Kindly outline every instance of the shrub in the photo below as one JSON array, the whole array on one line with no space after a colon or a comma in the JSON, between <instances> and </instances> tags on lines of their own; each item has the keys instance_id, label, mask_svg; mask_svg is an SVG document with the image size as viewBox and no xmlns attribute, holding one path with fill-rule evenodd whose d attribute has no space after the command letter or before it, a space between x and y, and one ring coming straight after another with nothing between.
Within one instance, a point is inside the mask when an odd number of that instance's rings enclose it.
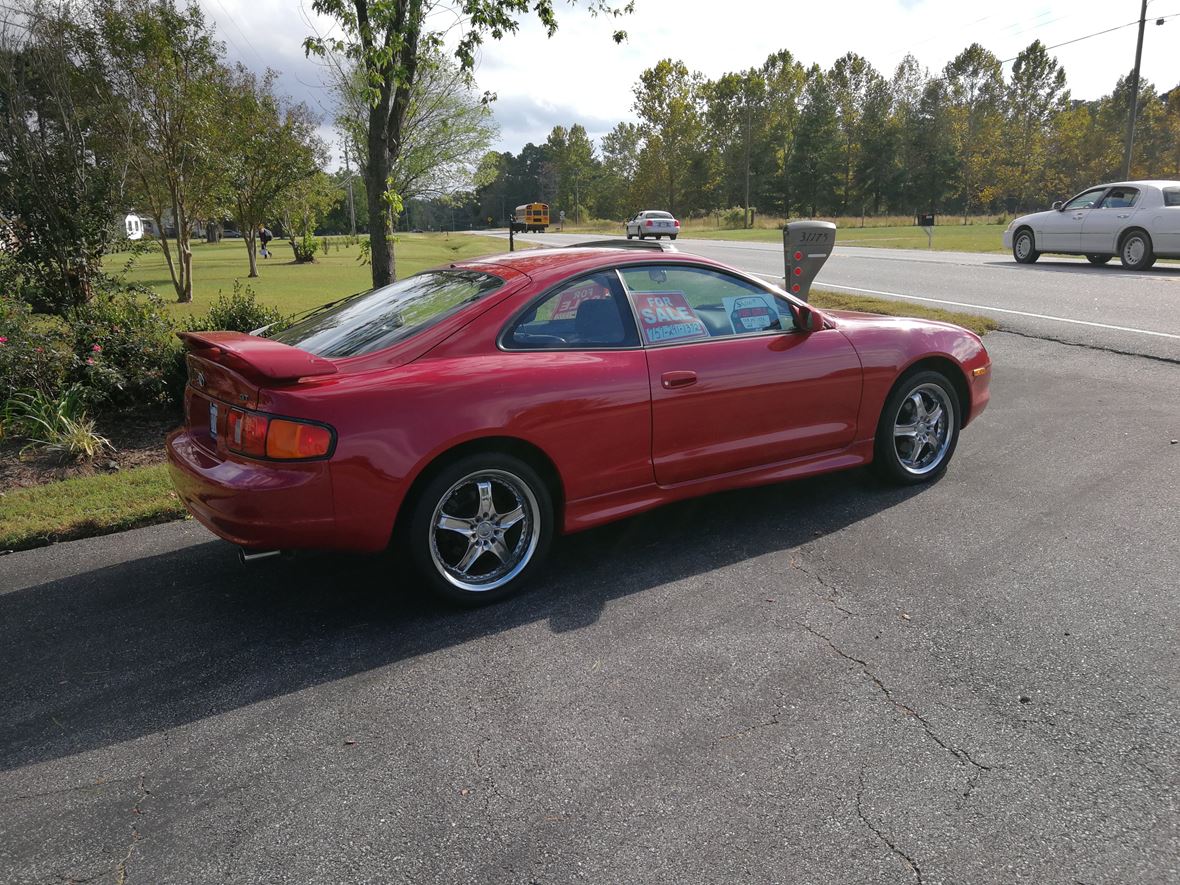
<instances>
[{"instance_id":1,"label":"shrub","mask_svg":"<svg viewBox=\"0 0 1180 885\"><path fill-rule=\"evenodd\" d=\"M217 299L206 313L199 317L191 317L187 320L186 327L188 331L210 330L249 332L265 327L271 327L271 331L278 331L275 327L285 325L285 318L278 308L260 303L253 289L235 280L232 293L227 295L220 291Z\"/></svg>"},{"instance_id":2,"label":"shrub","mask_svg":"<svg viewBox=\"0 0 1180 885\"><path fill-rule=\"evenodd\" d=\"M73 312L69 326L76 360L75 377L85 387L85 398L89 403L119 408L167 405L174 397L171 374L179 347L173 325L160 298L153 293L124 288L102 293Z\"/></svg>"},{"instance_id":3,"label":"shrub","mask_svg":"<svg viewBox=\"0 0 1180 885\"><path fill-rule=\"evenodd\" d=\"M53 397L63 389L74 360L66 335L62 331L60 322L54 319L33 316L28 306L22 302L0 295L0 390L11 391L23 390L39 392Z\"/></svg>"},{"instance_id":4,"label":"shrub","mask_svg":"<svg viewBox=\"0 0 1180 885\"><path fill-rule=\"evenodd\" d=\"M307 230L301 238L297 239L292 238L291 242L295 257L296 263L305 263L314 261L314 257L320 246L319 242L311 231Z\"/></svg>"},{"instance_id":5,"label":"shrub","mask_svg":"<svg viewBox=\"0 0 1180 885\"><path fill-rule=\"evenodd\" d=\"M39 448L58 453L64 457L92 459L104 451L115 451L109 440L97 433L94 422L85 413L83 388L76 384L63 394L54 398L39 391L23 391L13 394L6 402L3 409L3 425L12 434L26 438L28 442L22 452L30 448Z\"/></svg>"}]
</instances>

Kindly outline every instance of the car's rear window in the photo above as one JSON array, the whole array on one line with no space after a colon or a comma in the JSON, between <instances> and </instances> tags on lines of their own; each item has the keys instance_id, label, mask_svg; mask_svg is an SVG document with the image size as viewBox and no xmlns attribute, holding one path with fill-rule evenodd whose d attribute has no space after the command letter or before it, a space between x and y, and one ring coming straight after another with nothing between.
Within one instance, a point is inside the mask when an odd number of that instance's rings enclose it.
<instances>
[{"instance_id":1,"label":"car's rear window","mask_svg":"<svg viewBox=\"0 0 1180 885\"><path fill-rule=\"evenodd\" d=\"M670 213L661 211L654 211L646 213L646 217L650 218L669 219L673 217Z\"/></svg>"},{"instance_id":2,"label":"car's rear window","mask_svg":"<svg viewBox=\"0 0 1180 885\"><path fill-rule=\"evenodd\" d=\"M1180 207L1180 188L1167 188L1163 190L1164 205L1168 207Z\"/></svg>"},{"instance_id":3,"label":"car's rear window","mask_svg":"<svg viewBox=\"0 0 1180 885\"><path fill-rule=\"evenodd\" d=\"M486 273L463 270L446 270L421 273L390 285L355 295L319 308L271 338L324 357L346 357L366 354L389 346L431 326L468 304L487 296L503 285L503 279Z\"/></svg>"}]
</instances>

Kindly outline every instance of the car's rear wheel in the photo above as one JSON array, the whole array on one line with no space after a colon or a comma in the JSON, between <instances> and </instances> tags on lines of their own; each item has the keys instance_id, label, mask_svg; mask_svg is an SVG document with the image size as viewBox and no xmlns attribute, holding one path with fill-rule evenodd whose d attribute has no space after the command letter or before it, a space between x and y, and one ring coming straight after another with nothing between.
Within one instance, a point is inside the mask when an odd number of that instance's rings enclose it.
<instances>
[{"instance_id":1,"label":"car's rear wheel","mask_svg":"<svg viewBox=\"0 0 1180 885\"><path fill-rule=\"evenodd\" d=\"M1104 265L1110 262L1114 256L1111 255L1091 254L1086 256L1087 260L1092 264L1098 266Z\"/></svg>"},{"instance_id":2,"label":"car's rear wheel","mask_svg":"<svg viewBox=\"0 0 1180 885\"><path fill-rule=\"evenodd\" d=\"M470 455L449 464L429 480L416 500L409 525L409 551L420 574L436 594L460 604L477 605L498 600L516 591L533 575L546 556L554 530L553 499L544 481L528 463L509 454L483 453Z\"/></svg>"},{"instance_id":3,"label":"car's rear wheel","mask_svg":"<svg viewBox=\"0 0 1180 885\"><path fill-rule=\"evenodd\" d=\"M670 239L673 240L673 241L677 239L677 235L676 234L672 234L671 236L670 234Z\"/></svg>"},{"instance_id":4,"label":"car's rear wheel","mask_svg":"<svg viewBox=\"0 0 1180 885\"><path fill-rule=\"evenodd\" d=\"M1014 259L1019 263L1032 264L1040 257L1040 253L1036 250L1033 232L1027 228L1023 228L1016 233L1012 245Z\"/></svg>"},{"instance_id":5,"label":"car's rear wheel","mask_svg":"<svg viewBox=\"0 0 1180 885\"><path fill-rule=\"evenodd\" d=\"M930 481L945 472L957 445L961 420L957 395L951 382L940 371L920 370L902 378L891 393L880 416L875 442L873 468L878 475L891 482L907 485Z\"/></svg>"},{"instance_id":6,"label":"car's rear wheel","mask_svg":"<svg viewBox=\"0 0 1180 885\"><path fill-rule=\"evenodd\" d=\"M630 240L634 237L633 236L631 233L627 233L626 236L627 239Z\"/></svg>"},{"instance_id":7,"label":"car's rear wheel","mask_svg":"<svg viewBox=\"0 0 1180 885\"><path fill-rule=\"evenodd\" d=\"M1144 270L1150 268L1156 261L1150 236L1144 230L1134 229L1125 235L1120 246L1120 259L1123 267L1132 270Z\"/></svg>"}]
</instances>

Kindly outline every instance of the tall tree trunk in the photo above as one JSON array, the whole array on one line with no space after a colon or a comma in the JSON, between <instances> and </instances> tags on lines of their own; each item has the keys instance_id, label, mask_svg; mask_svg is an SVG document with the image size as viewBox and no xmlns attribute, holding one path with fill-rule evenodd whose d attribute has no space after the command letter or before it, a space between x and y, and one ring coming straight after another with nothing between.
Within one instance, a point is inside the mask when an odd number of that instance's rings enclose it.
<instances>
[{"instance_id":1,"label":"tall tree trunk","mask_svg":"<svg viewBox=\"0 0 1180 885\"><path fill-rule=\"evenodd\" d=\"M371 109L368 137L368 162L364 172L367 202L372 282L375 288L391 284L396 279L393 245L389 227L389 206L386 199L386 189L391 165L385 133L384 121L388 116L388 108L384 112L379 107Z\"/></svg>"},{"instance_id":2,"label":"tall tree trunk","mask_svg":"<svg viewBox=\"0 0 1180 885\"><path fill-rule=\"evenodd\" d=\"M259 276L257 268L257 255L256 250L257 236L256 232L252 228L245 231L243 237L248 254L249 272L249 277L254 278Z\"/></svg>"}]
</instances>

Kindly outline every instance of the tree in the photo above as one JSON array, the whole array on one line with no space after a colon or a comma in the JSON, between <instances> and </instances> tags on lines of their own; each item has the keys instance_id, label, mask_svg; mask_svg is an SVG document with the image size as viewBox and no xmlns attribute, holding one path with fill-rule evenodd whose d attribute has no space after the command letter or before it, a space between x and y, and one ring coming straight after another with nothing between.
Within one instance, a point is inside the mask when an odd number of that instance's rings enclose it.
<instances>
[{"instance_id":1,"label":"tree","mask_svg":"<svg viewBox=\"0 0 1180 885\"><path fill-rule=\"evenodd\" d=\"M281 204L278 208L296 263L312 262L319 245L315 235L316 225L340 199L341 193L339 186L325 172L317 171L311 175L303 178L289 186L284 192Z\"/></svg>"},{"instance_id":2,"label":"tree","mask_svg":"<svg viewBox=\"0 0 1180 885\"><path fill-rule=\"evenodd\" d=\"M990 52L975 42L953 59L944 70L949 106L949 129L958 161L957 186L960 198L964 225L972 208L982 207L991 201L998 192L996 171L1001 149L1002 119L1001 106L1004 90L1000 61Z\"/></svg>"},{"instance_id":3,"label":"tree","mask_svg":"<svg viewBox=\"0 0 1180 885\"><path fill-rule=\"evenodd\" d=\"M1050 56L1042 43L1037 39L1016 57L1007 89L1006 104L1008 108L1003 155L1005 159L1002 170L1006 190L1015 200L1017 209L1028 208L1030 197L1042 190L1049 158L1048 151L1053 119L1065 110L1069 97L1064 70Z\"/></svg>"},{"instance_id":4,"label":"tree","mask_svg":"<svg viewBox=\"0 0 1180 885\"><path fill-rule=\"evenodd\" d=\"M350 57L363 72L364 95L368 110L365 141L367 164L363 169L368 199L370 248L373 286L386 285L395 278L394 253L389 216L398 209L402 196L391 188L390 173L406 147L406 119L422 58L442 48L445 32L431 30L427 18L440 5L426 0L312 0L315 12L335 18L344 31L344 39L308 37L304 44L306 52L323 55L331 51ZM461 22L456 54L461 72L470 72L474 68L475 52L486 34L498 39L517 30L520 17L533 10L550 35L558 29L553 0L453 0L448 9ZM586 0L591 13L617 15L630 11L631 4L617 9L604 0ZM617 43L626 38L620 30L613 35Z\"/></svg>"},{"instance_id":5,"label":"tree","mask_svg":"<svg viewBox=\"0 0 1180 885\"><path fill-rule=\"evenodd\" d=\"M856 197L854 174L860 164L863 151L862 138L862 121L867 93L882 78L867 60L855 53L850 52L837 60L828 74L827 78L836 107L841 146L841 160L842 184L840 191L841 214L847 214Z\"/></svg>"},{"instance_id":6,"label":"tree","mask_svg":"<svg viewBox=\"0 0 1180 885\"><path fill-rule=\"evenodd\" d=\"M316 122L305 105L286 105L274 95L275 72L268 70L261 79L239 64L234 71L228 73L220 109L221 123L217 128L216 152L225 168L226 200L230 205L247 251L250 277L258 277L256 250L258 229L277 212L287 192L315 174L326 161L326 148L316 134Z\"/></svg>"},{"instance_id":7,"label":"tree","mask_svg":"<svg viewBox=\"0 0 1180 885\"><path fill-rule=\"evenodd\" d=\"M477 163L499 134L487 101L475 93L470 80L454 61L438 51L422 54L403 123L403 148L398 157L390 163L387 186L403 200L439 198L471 187ZM346 59L334 65L335 88L341 107L336 123L352 156L356 157L364 178L369 165L367 130L369 113L362 67Z\"/></svg>"},{"instance_id":8,"label":"tree","mask_svg":"<svg viewBox=\"0 0 1180 885\"><path fill-rule=\"evenodd\" d=\"M688 168L699 146L703 130L700 102L700 90L703 79L700 74L690 72L682 62L665 59L641 73L639 82L633 89L635 97L633 108L641 120L640 127L646 142L641 159L658 178L666 210L676 213L682 172Z\"/></svg>"},{"instance_id":9,"label":"tree","mask_svg":"<svg viewBox=\"0 0 1180 885\"><path fill-rule=\"evenodd\" d=\"M101 274L101 260L112 238L116 216L121 220L123 203L122 180L117 166L103 151L117 146L102 144L102 109L105 99L105 83L86 50L88 34L76 21L78 10L66 6L50 11L35 3L25 7L21 26L7 25L0 32L0 240L8 246L10 278L4 283L39 310L63 313L88 301Z\"/></svg>"},{"instance_id":10,"label":"tree","mask_svg":"<svg viewBox=\"0 0 1180 885\"><path fill-rule=\"evenodd\" d=\"M595 212L598 217L619 219L634 214L630 193L636 174L642 137L638 127L633 123L621 122L603 137L601 147L601 171Z\"/></svg>"},{"instance_id":11,"label":"tree","mask_svg":"<svg viewBox=\"0 0 1180 885\"><path fill-rule=\"evenodd\" d=\"M807 72L807 84L804 91L804 104L799 118L796 142L791 161L791 176L795 183L796 204L806 213L814 217L822 210L831 211L835 206L841 159L841 146L836 103L826 76L816 64Z\"/></svg>"},{"instance_id":12,"label":"tree","mask_svg":"<svg viewBox=\"0 0 1180 885\"><path fill-rule=\"evenodd\" d=\"M195 219L212 215L210 211L223 190L217 177L222 167L211 160L221 93L221 45L215 41L196 2L181 9L174 0L114 0L99 10L105 80L111 84L114 99L107 109L109 120L126 146L133 190L149 211L161 233L161 244L179 303L192 300L191 225ZM174 230L175 260L166 233L170 223Z\"/></svg>"},{"instance_id":13,"label":"tree","mask_svg":"<svg viewBox=\"0 0 1180 885\"><path fill-rule=\"evenodd\" d=\"M771 201L785 214L789 214L792 203L792 181L791 174L798 133L798 127L807 75L803 66L786 49L770 56L763 64L761 73L766 85L767 117L766 144L760 153L764 155L759 167L765 172L761 178L767 203Z\"/></svg>"}]
</instances>

